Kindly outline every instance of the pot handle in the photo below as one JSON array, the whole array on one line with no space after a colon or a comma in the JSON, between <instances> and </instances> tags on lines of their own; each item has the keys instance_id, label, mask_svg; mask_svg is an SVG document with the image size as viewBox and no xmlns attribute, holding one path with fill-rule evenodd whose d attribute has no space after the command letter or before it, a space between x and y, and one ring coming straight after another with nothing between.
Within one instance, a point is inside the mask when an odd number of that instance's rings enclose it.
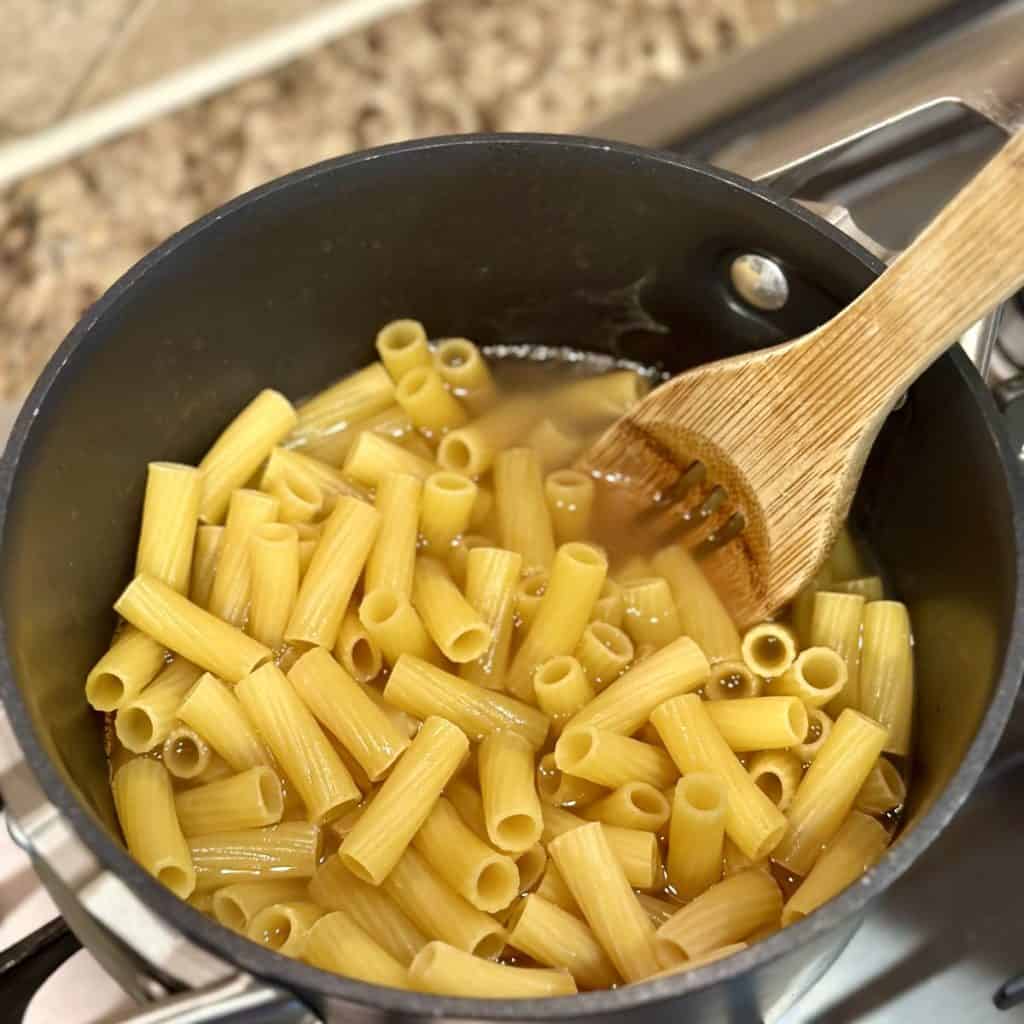
<instances>
[{"instance_id":1,"label":"pot handle","mask_svg":"<svg viewBox=\"0 0 1024 1024\"><path fill-rule=\"evenodd\" d=\"M81 944L67 926L63 919L58 917L44 925L12 946L0 953L0 1003L4 1008L5 1019L20 1024L32 999L45 980L70 957L81 948Z\"/></svg>"}]
</instances>

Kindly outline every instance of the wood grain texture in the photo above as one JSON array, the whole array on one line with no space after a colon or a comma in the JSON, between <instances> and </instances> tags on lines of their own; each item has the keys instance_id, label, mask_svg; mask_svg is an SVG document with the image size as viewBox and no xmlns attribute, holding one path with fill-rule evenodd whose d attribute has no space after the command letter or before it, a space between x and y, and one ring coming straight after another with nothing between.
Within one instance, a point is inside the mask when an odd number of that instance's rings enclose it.
<instances>
[{"instance_id":1,"label":"wood grain texture","mask_svg":"<svg viewBox=\"0 0 1024 1024\"><path fill-rule=\"evenodd\" d=\"M909 385L973 323L1024 283L1024 135L1014 136L883 275L827 324L787 344L696 368L663 384L635 406L600 438L582 460L587 471L614 484L617 519L638 513L653 500L672 505L658 515L661 528L688 513L697 532L739 510L747 522L742 532L706 557L703 563L741 627L764 617L792 598L822 563L847 513L868 453L888 413ZM679 501L665 502L674 482L696 459L706 466L706 475ZM692 515L717 483L729 498L704 517Z\"/></svg>"}]
</instances>

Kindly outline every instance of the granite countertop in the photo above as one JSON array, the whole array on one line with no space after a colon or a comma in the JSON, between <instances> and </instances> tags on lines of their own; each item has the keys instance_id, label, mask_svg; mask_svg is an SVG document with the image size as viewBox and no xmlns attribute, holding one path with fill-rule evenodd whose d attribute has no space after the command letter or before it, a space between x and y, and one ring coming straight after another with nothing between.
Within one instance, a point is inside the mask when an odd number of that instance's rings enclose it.
<instances>
[{"instance_id":1,"label":"granite countertop","mask_svg":"<svg viewBox=\"0 0 1024 1024\"><path fill-rule=\"evenodd\" d=\"M252 80L196 106L165 117L67 163L21 181L0 196L0 399L19 399L82 311L134 262L165 237L228 198L293 169L344 152L414 136L481 130L577 131L628 104L633 97L761 40L795 18L842 0L431 0L338 40L272 74Z\"/></svg>"}]
</instances>

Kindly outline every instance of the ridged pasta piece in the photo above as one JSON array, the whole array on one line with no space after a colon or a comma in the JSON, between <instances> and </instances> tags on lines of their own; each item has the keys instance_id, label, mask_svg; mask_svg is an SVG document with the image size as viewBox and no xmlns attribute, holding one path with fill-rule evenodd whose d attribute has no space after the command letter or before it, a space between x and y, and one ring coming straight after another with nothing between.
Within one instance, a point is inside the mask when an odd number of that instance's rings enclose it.
<instances>
[{"instance_id":1,"label":"ridged pasta piece","mask_svg":"<svg viewBox=\"0 0 1024 1024\"><path fill-rule=\"evenodd\" d=\"M342 909L319 918L306 935L301 952L302 958L313 966L371 983L400 989L409 987L408 971L376 942Z\"/></svg>"},{"instance_id":2,"label":"ridged pasta piece","mask_svg":"<svg viewBox=\"0 0 1024 1024\"><path fill-rule=\"evenodd\" d=\"M135 570L136 574L145 573L161 580L173 589L183 593L188 591L203 483L201 472L190 466L167 462L150 462L147 468L147 478Z\"/></svg>"},{"instance_id":3,"label":"ridged pasta piece","mask_svg":"<svg viewBox=\"0 0 1024 1024\"><path fill-rule=\"evenodd\" d=\"M156 676L166 664L164 647L148 634L132 626L126 626L119 631L111 646L88 673L85 687L86 699L95 710L106 712L114 711L133 700Z\"/></svg>"},{"instance_id":4,"label":"ridged pasta piece","mask_svg":"<svg viewBox=\"0 0 1024 1024\"><path fill-rule=\"evenodd\" d=\"M178 709L178 717L198 732L221 757L236 771L240 772L251 767L271 764L271 758L234 693L220 680L206 672L193 686Z\"/></svg>"},{"instance_id":5,"label":"ridged pasta piece","mask_svg":"<svg viewBox=\"0 0 1024 1024\"><path fill-rule=\"evenodd\" d=\"M417 545L423 484L418 477L407 473L392 473L383 477L378 485L374 504L380 517L377 534L366 563L364 589L366 594L383 587L395 590L407 597L411 597L413 574Z\"/></svg>"},{"instance_id":6,"label":"ridged pasta piece","mask_svg":"<svg viewBox=\"0 0 1024 1024\"><path fill-rule=\"evenodd\" d=\"M115 731L118 739L125 748L136 753L142 753L161 745L177 719L179 709L185 697L201 674L201 670L185 660L178 658L173 661L133 700L123 704L115 715Z\"/></svg>"},{"instance_id":7,"label":"ridged pasta piece","mask_svg":"<svg viewBox=\"0 0 1024 1024\"><path fill-rule=\"evenodd\" d=\"M543 829L540 801L536 792L534 778L533 747L524 737L514 732L498 730L484 737L478 751L479 778L486 826L492 842L501 849L520 854L540 840Z\"/></svg>"},{"instance_id":8,"label":"ridged pasta piece","mask_svg":"<svg viewBox=\"0 0 1024 1024\"><path fill-rule=\"evenodd\" d=\"M522 565L522 558L518 553L492 547L478 547L468 553L465 587L465 598L489 629L489 645L481 656L460 666L460 675L467 680L489 689L502 690L510 652L515 608L515 591Z\"/></svg>"},{"instance_id":9,"label":"ridged pasta piece","mask_svg":"<svg viewBox=\"0 0 1024 1024\"><path fill-rule=\"evenodd\" d=\"M913 651L909 616L904 604L893 601L871 601L864 606L859 708L862 712L882 724L889 732L885 750L901 756L909 755L914 701Z\"/></svg>"},{"instance_id":10,"label":"ridged pasta piece","mask_svg":"<svg viewBox=\"0 0 1024 1024\"><path fill-rule=\"evenodd\" d=\"M417 957L410 968L410 982L419 990L439 995L485 998L538 998L576 994L577 989L572 977L567 971L509 966L481 959L443 942L431 942Z\"/></svg>"},{"instance_id":11,"label":"ridged pasta piece","mask_svg":"<svg viewBox=\"0 0 1024 1024\"><path fill-rule=\"evenodd\" d=\"M240 882L297 879L309 879L315 871L321 850L321 832L317 825L304 821L294 821L263 828L208 833L190 838L188 843L196 873L196 885L203 890Z\"/></svg>"}]
</instances>

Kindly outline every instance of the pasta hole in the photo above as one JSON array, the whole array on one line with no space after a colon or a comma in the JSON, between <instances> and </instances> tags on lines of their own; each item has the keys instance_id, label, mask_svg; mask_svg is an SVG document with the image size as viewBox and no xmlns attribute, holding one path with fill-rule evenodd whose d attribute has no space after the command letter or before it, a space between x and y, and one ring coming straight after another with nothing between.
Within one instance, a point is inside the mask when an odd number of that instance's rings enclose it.
<instances>
[{"instance_id":1,"label":"pasta hole","mask_svg":"<svg viewBox=\"0 0 1024 1024\"><path fill-rule=\"evenodd\" d=\"M349 648L349 658L357 676L362 682L372 678L380 671L380 658L374 648L366 637L356 637Z\"/></svg>"},{"instance_id":2,"label":"pasta hole","mask_svg":"<svg viewBox=\"0 0 1024 1024\"><path fill-rule=\"evenodd\" d=\"M541 831L540 823L534 818L527 814L510 814L496 823L495 830L498 845L507 850L525 850L539 840Z\"/></svg>"},{"instance_id":3,"label":"pasta hole","mask_svg":"<svg viewBox=\"0 0 1024 1024\"><path fill-rule=\"evenodd\" d=\"M272 950L278 950L285 946L291 937L294 925L288 915L275 911L260 913L254 918L250 932L250 938L254 938Z\"/></svg>"},{"instance_id":4,"label":"pasta hole","mask_svg":"<svg viewBox=\"0 0 1024 1024\"><path fill-rule=\"evenodd\" d=\"M187 898L191 888L192 881L187 871L178 866L170 865L158 869L157 880L182 899Z\"/></svg>"},{"instance_id":5,"label":"pasta hole","mask_svg":"<svg viewBox=\"0 0 1024 1024\"><path fill-rule=\"evenodd\" d=\"M397 321L384 328L378 336L378 343L384 348L393 352L401 351L425 339L425 333L421 324L415 321Z\"/></svg>"},{"instance_id":6,"label":"pasta hole","mask_svg":"<svg viewBox=\"0 0 1024 1024\"><path fill-rule=\"evenodd\" d=\"M467 478L454 473L437 473L432 476L430 480L430 486L442 491L452 493L463 493L472 489L472 483Z\"/></svg>"},{"instance_id":7,"label":"pasta hole","mask_svg":"<svg viewBox=\"0 0 1024 1024\"><path fill-rule=\"evenodd\" d=\"M472 451L469 444L463 439L454 435L449 435L441 441L439 452L446 465L452 469L465 472L469 470L472 465Z\"/></svg>"},{"instance_id":8,"label":"pasta hole","mask_svg":"<svg viewBox=\"0 0 1024 1024\"><path fill-rule=\"evenodd\" d=\"M149 714L144 709L129 707L118 712L115 722L115 730L119 740L129 750L136 753L141 753L148 750L153 746L155 739L155 731L153 722Z\"/></svg>"},{"instance_id":9,"label":"pasta hole","mask_svg":"<svg viewBox=\"0 0 1024 1024\"><path fill-rule=\"evenodd\" d=\"M758 636L753 645L753 654L758 663L768 669L780 668L785 660L785 647L779 638L770 634Z\"/></svg>"},{"instance_id":10,"label":"pasta hole","mask_svg":"<svg viewBox=\"0 0 1024 1024\"><path fill-rule=\"evenodd\" d=\"M377 884L373 877L360 862L349 854L339 851L338 855L348 870L358 878L363 881L372 884Z\"/></svg>"},{"instance_id":11,"label":"pasta hole","mask_svg":"<svg viewBox=\"0 0 1024 1024\"><path fill-rule=\"evenodd\" d=\"M247 925L245 914L236 900L223 892L218 892L214 894L213 903L214 913L219 923L232 930L244 933Z\"/></svg>"},{"instance_id":12,"label":"pasta hole","mask_svg":"<svg viewBox=\"0 0 1024 1024\"><path fill-rule=\"evenodd\" d=\"M93 676L88 682L87 690L89 702L100 711L113 711L124 698L125 688L123 680L115 674L107 672L101 672Z\"/></svg>"},{"instance_id":13,"label":"pasta hole","mask_svg":"<svg viewBox=\"0 0 1024 1024\"><path fill-rule=\"evenodd\" d=\"M808 716L808 727L804 739L804 744L812 744L821 739L823 732L823 725L820 717L816 714L812 714Z\"/></svg>"},{"instance_id":14,"label":"pasta hole","mask_svg":"<svg viewBox=\"0 0 1024 1024\"><path fill-rule=\"evenodd\" d=\"M360 606L360 615L375 625L382 625L396 615L399 609L399 601L396 594L388 590L378 589L365 596Z\"/></svg>"},{"instance_id":15,"label":"pasta hole","mask_svg":"<svg viewBox=\"0 0 1024 1024\"><path fill-rule=\"evenodd\" d=\"M558 765L565 771L571 771L572 767L580 765L591 753L595 744L595 739L590 730L580 730L571 732L561 737L556 746L556 757Z\"/></svg>"},{"instance_id":16,"label":"pasta hole","mask_svg":"<svg viewBox=\"0 0 1024 1024\"><path fill-rule=\"evenodd\" d=\"M483 626L474 626L466 629L452 639L447 652L452 661L463 663L479 658L486 650L489 640L489 631Z\"/></svg>"},{"instance_id":17,"label":"pasta hole","mask_svg":"<svg viewBox=\"0 0 1024 1024\"><path fill-rule=\"evenodd\" d=\"M633 653L632 643L623 631L607 623L593 623L593 635L598 639L608 652L618 658L630 658Z\"/></svg>"},{"instance_id":18,"label":"pasta hole","mask_svg":"<svg viewBox=\"0 0 1024 1024\"><path fill-rule=\"evenodd\" d=\"M666 812L665 799L657 790L643 786L636 786L630 791L629 798L633 807L643 814L657 815Z\"/></svg>"},{"instance_id":19,"label":"pasta hole","mask_svg":"<svg viewBox=\"0 0 1024 1024\"><path fill-rule=\"evenodd\" d=\"M176 736L169 751L165 748L165 759L169 754L180 777L192 777L201 770L202 753L193 739L188 736Z\"/></svg>"},{"instance_id":20,"label":"pasta hole","mask_svg":"<svg viewBox=\"0 0 1024 1024\"><path fill-rule=\"evenodd\" d=\"M720 787L708 778L701 778L693 776L687 776L681 782L683 796L690 805L697 810L707 812L717 811L722 805L722 795Z\"/></svg>"},{"instance_id":21,"label":"pasta hole","mask_svg":"<svg viewBox=\"0 0 1024 1024\"><path fill-rule=\"evenodd\" d=\"M487 912L494 912L507 906L517 894L519 880L517 868L508 860L496 860L485 865L478 874L476 887L479 907Z\"/></svg>"},{"instance_id":22,"label":"pasta hole","mask_svg":"<svg viewBox=\"0 0 1024 1024\"><path fill-rule=\"evenodd\" d=\"M545 593L548 581L548 577L546 573L543 572L534 574L522 581L520 588L520 592L527 597L541 597Z\"/></svg>"},{"instance_id":23,"label":"pasta hole","mask_svg":"<svg viewBox=\"0 0 1024 1024\"><path fill-rule=\"evenodd\" d=\"M505 945L504 934L501 930L483 935L474 946L471 952L475 955L487 959L495 959L503 952ZM431 947L427 946L418 956L417 960Z\"/></svg>"},{"instance_id":24,"label":"pasta hole","mask_svg":"<svg viewBox=\"0 0 1024 1024\"><path fill-rule=\"evenodd\" d=\"M800 660L800 673L808 686L818 690L827 690L836 684L841 677L842 663L841 657L833 651L825 649L805 653Z\"/></svg>"},{"instance_id":25,"label":"pasta hole","mask_svg":"<svg viewBox=\"0 0 1024 1024\"><path fill-rule=\"evenodd\" d=\"M559 656L549 660L539 668L535 677L535 686L552 687L565 683L570 677L573 667L572 658L565 656Z\"/></svg>"},{"instance_id":26,"label":"pasta hole","mask_svg":"<svg viewBox=\"0 0 1024 1024\"><path fill-rule=\"evenodd\" d=\"M607 567L607 559L603 552L592 545L579 542L571 542L564 545L561 550L565 552L575 561L583 565L595 567Z\"/></svg>"},{"instance_id":27,"label":"pasta hole","mask_svg":"<svg viewBox=\"0 0 1024 1024\"><path fill-rule=\"evenodd\" d=\"M459 340L453 340L442 343L439 352L441 362L447 369L458 369L468 364L473 359L473 350L467 342Z\"/></svg>"},{"instance_id":28,"label":"pasta hole","mask_svg":"<svg viewBox=\"0 0 1024 1024\"><path fill-rule=\"evenodd\" d=\"M771 772L766 772L757 776L755 782L758 787L773 803L777 805L781 802L783 795L783 786L779 777L775 774Z\"/></svg>"}]
</instances>

